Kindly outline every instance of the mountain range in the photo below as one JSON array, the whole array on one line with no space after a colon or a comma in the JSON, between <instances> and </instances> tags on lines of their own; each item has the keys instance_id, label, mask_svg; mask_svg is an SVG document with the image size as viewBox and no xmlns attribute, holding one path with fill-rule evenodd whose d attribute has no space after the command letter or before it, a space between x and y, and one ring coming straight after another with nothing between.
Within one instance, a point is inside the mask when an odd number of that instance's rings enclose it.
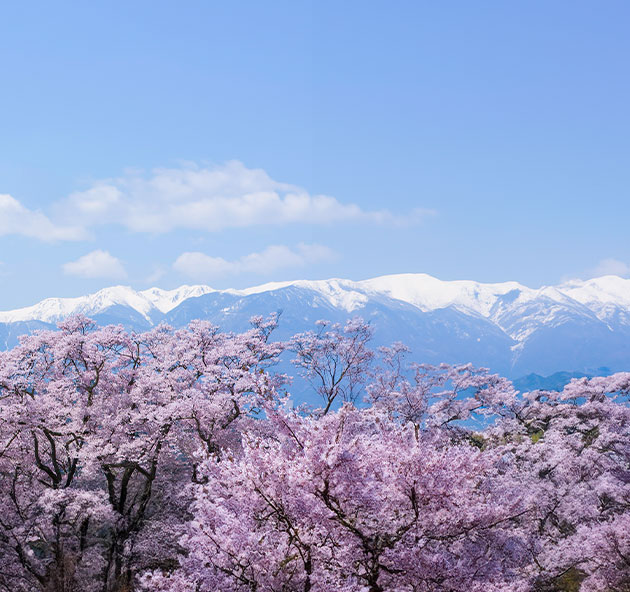
<instances>
[{"instance_id":1,"label":"mountain range","mask_svg":"<svg viewBox=\"0 0 630 592\"><path fill-rule=\"evenodd\" d=\"M350 317L360 316L369 321L375 330L375 346L401 340L411 348L415 360L430 363L447 362L451 363L470 362L514 378L530 373L551 374L558 372L590 373L630 369L630 279L608 276L587 280L574 280L555 286L532 289L515 282L489 284L472 281L442 281L426 274L399 274L358 281L339 279L270 283L242 290L216 290L206 286L185 286L172 290L152 289L139 291L123 286L107 288L90 295L74 298L49 298L29 307L0 312L0 347L8 348L17 343L19 335L43 328L54 328L59 321L72 314L83 313L101 324L120 323L131 329L144 330L163 322L179 327L196 318L208 319L225 330L244 330L251 316L282 311L277 337L281 339L313 327L316 320L325 319L341 322Z\"/></svg>"}]
</instances>

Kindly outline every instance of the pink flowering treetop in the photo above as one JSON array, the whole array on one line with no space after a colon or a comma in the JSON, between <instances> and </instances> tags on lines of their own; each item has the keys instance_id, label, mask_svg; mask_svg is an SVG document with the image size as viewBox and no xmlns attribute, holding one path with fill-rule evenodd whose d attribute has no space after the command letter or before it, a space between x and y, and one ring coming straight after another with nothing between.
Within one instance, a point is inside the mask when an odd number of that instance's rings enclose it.
<instances>
[{"instance_id":1,"label":"pink flowering treetop","mask_svg":"<svg viewBox=\"0 0 630 592\"><path fill-rule=\"evenodd\" d=\"M418 441L413 425L395 423L381 410L360 410L348 404L318 419L280 410L268 415L274 427L274 438L246 437L241 455L205 463L206 485L197 487L193 509L194 517L182 542L188 552L181 573L175 579L153 574L146 581L149 589L186 590L193 581L198 591L360 591L379 592L387 590L516 590L517 574L513 568L521 552L520 539L511 532L510 523L525 511L521 498L509 482L493 475L493 458L468 444L445 447L440 442Z\"/></svg>"},{"instance_id":2,"label":"pink flowering treetop","mask_svg":"<svg viewBox=\"0 0 630 592\"><path fill-rule=\"evenodd\" d=\"M572 381L563 391L518 393L507 379L471 366L407 364L408 350L402 343L372 352L370 326L357 318L342 326L321 322L315 332L301 333L284 345L271 341L278 317L252 319L252 330L239 334L224 333L203 320L178 330L163 326L138 335L116 327L99 328L81 316L62 323L59 330L26 337L11 351L0 353L0 590L7 592L385 592L621 592L630 589L630 373ZM320 410L290 409L291 401L275 394L285 379L269 372L286 346L322 401Z\"/></svg>"},{"instance_id":3,"label":"pink flowering treetop","mask_svg":"<svg viewBox=\"0 0 630 592\"><path fill-rule=\"evenodd\" d=\"M348 321L343 327L321 320L317 322L318 330L297 334L288 342L288 348L297 355L292 361L304 377L308 379L315 391L321 398L324 406L317 412L323 415L329 412L336 401L355 402L361 388L367 379L369 367L374 355L368 344L372 336L372 330L360 317Z\"/></svg>"},{"instance_id":4,"label":"pink flowering treetop","mask_svg":"<svg viewBox=\"0 0 630 592\"><path fill-rule=\"evenodd\" d=\"M262 369L277 356L281 347L267 342L271 325L257 318L253 330L240 335L223 334L207 322L197 322L177 332L163 326L144 334L129 334L119 327L96 328L88 319L78 317L61 324L59 332L44 332L23 339L19 346L0 355L0 566L0 588L13 591L50 590L126 590L138 571L176 561L179 533L183 531L186 502L179 494L183 484L195 476L197 461L239 441L235 434L272 390L272 380Z\"/></svg>"}]
</instances>

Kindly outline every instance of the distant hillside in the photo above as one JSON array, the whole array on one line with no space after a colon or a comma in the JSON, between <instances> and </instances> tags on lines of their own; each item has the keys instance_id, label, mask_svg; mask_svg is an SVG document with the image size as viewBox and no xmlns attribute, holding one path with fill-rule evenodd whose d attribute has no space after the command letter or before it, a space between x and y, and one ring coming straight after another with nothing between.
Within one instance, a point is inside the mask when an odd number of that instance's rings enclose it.
<instances>
[{"instance_id":1,"label":"distant hillside","mask_svg":"<svg viewBox=\"0 0 630 592\"><path fill-rule=\"evenodd\" d=\"M578 378L598 376L606 376L611 374L610 368L602 367L588 373L580 372L567 372L565 371L557 372L549 376L543 376L533 373L514 380L513 383L516 389L522 392L526 392L536 390L540 390L561 391L573 378Z\"/></svg>"}]
</instances>

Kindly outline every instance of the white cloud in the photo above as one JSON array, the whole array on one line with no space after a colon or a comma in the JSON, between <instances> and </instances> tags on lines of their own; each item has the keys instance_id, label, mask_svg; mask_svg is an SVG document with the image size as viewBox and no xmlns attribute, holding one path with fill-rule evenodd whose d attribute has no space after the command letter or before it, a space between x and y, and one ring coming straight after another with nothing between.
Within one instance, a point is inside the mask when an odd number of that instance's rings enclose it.
<instances>
[{"instance_id":1,"label":"white cloud","mask_svg":"<svg viewBox=\"0 0 630 592\"><path fill-rule=\"evenodd\" d=\"M181 228L208 231L262 225L280 225L294 223L326 224L343 221L368 221L376 223L407 224L416 222L430 212L419 208L404 216L397 216L386 210L368 212L355 204L345 204L332 197L324 195L311 195L300 187L275 181L263 169L249 169L239 161L231 161L223 165L207 168L190 165L179 168L155 168L148 177L137 171L128 171L124 176L96 182L89 190L73 193L57 206L57 214L87 227L103 224L120 224L133 231L162 233Z\"/></svg>"},{"instance_id":2,"label":"white cloud","mask_svg":"<svg viewBox=\"0 0 630 592\"><path fill-rule=\"evenodd\" d=\"M266 274L281 269L292 267L302 267L308 264L326 261L334 259L334 251L324 246L313 244L300 244L294 249L281 245L270 246L258 253L252 253L233 261L229 261L220 257L213 257L200 252L188 252L181 254L172 266L175 270L187 276L200 281L209 280L215 278L246 273Z\"/></svg>"},{"instance_id":3,"label":"white cloud","mask_svg":"<svg viewBox=\"0 0 630 592\"><path fill-rule=\"evenodd\" d=\"M590 277L599 277L607 275L615 275L623 277L630 275L630 264L611 258L601 260L596 267L589 274Z\"/></svg>"},{"instance_id":4,"label":"white cloud","mask_svg":"<svg viewBox=\"0 0 630 592\"><path fill-rule=\"evenodd\" d=\"M87 190L76 192L54 204L50 212L29 209L9 194L0 194L0 235L20 235L46 241L75 241L89 239L91 227L110 224L122 226L134 232L164 233L179 229L185 229L211 232L231 228L245 228L259 225L276 226L298 223L317 224L332 224L338 222L363 222L394 225L413 225L436 212L419 208L399 215L387 210L366 210L354 203L343 203L330 195L310 195L304 188L274 180L263 169L250 169L237 160L209 168L186 163L179 168L156 168L148 174L135 170L127 170L123 176L94 182Z\"/></svg>"},{"instance_id":5,"label":"white cloud","mask_svg":"<svg viewBox=\"0 0 630 592\"><path fill-rule=\"evenodd\" d=\"M154 266L153 271L146 277L144 281L149 284L153 284L160 280L166 273L166 271L163 266L157 265L159 266Z\"/></svg>"},{"instance_id":6,"label":"white cloud","mask_svg":"<svg viewBox=\"0 0 630 592\"><path fill-rule=\"evenodd\" d=\"M46 241L80 240L86 238L86 234L84 230L75 226L55 225L43 212L30 210L9 194L0 194L0 236L7 235L20 235Z\"/></svg>"},{"instance_id":7,"label":"white cloud","mask_svg":"<svg viewBox=\"0 0 630 592\"><path fill-rule=\"evenodd\" d=\"M65 274L88 278L124 279L127 274L120 260L112 256L109 252L101 250L95 250L81 257L77 260L63 265L63 270Z\"/></svg>"},{"instance_id":8,"label":"white cloud","mask_svg":"<svg viewBox=\"0 0 630 592\"><path fill-rule=\"evenodd\" d=\"M613 275L623 277L630 277L630 264L620 260L612 258L607 258L600 260L596 266L581 273L573 275L564 275L561 279L562 282L569 282L576 279L584 280L596 278L609 275Z\"/></svg>"}]
</instances>

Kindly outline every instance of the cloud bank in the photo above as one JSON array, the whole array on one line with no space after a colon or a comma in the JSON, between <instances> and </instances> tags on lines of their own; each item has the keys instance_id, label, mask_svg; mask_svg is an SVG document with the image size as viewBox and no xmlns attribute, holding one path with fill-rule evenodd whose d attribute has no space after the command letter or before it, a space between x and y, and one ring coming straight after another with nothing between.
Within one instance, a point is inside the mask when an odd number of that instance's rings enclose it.
<instances>
[{"instance_id":1,"label":"cloud bank","mask_svg":"<svg viewBox=\"0 0 630 592\"><path fill-rule=\"evenodd\" d=\"M589 272L589 277L599 277L607 275L615 275L623 277L630 275L630 264L613 258L608 258L600 261L596 267Z\"/></svg>"},{"instance_id":2,"label":"cloud bank","mask_svg":"<svg viewBox=\"0 0 630 592\"><path fill-rule=\"evenodd\" d=\"M73 193L55 208L62 219L73 220L85 227L107 224L119 224L134 232L164 233L178 229L189 229L212 232L230 228L244 228L259 225L283 225L295 223L324 224L353 221L378 223L407 224L419 221L428 211L419 209L400 217L386 210L366 211L356 204L345 204L333 197L322 195L312 195L300 187L275 181L263 169L250 169L238 161L230 161L223 165L207 168L194 166L154 169L148 176L132 171L121 177L96 182L87 190Z\"/></svg>"},{"instance_id":3,"label":"cloud bank","mask_svg":"<svg viewBox=\"0 0 630 592\"><path fill-rule=\"evenodd\" d=\"M50 242L57 241L75 241L85 239L87 234L84 229L75 226L54 224L43 212L30 210L9 194L0 194L0 236L7 235L19 235Z\"/></svg>"},{"instance_id":4,"label":"cloud bank","mask_svg":"<svg viewBox=\"0 0 630 592\"><path fill-rule=\"evenodd\" d=\"M229 261L220 257L213 257L200 252L186 252L179 256L173 265L174 270L186 276L199 281L205 281L222 277L247 273L264 274L287 268L304 266L308 264L328 261L334 259L335 255L329 248L314 244L300 244L294 249L281 245L270 246L258 253L252 253L233 261Z\"/></svg>"},{"instance_id":5,"label":"cloud bank","mask_svg":"<svg viewBox=\"0 0 630 592\"><path fill-rule=\"evenodd\" d=\"M101 250L95 250L81 257L75 261L69 262L62 266L65 274L90 279L97 278L118 280L126 278L127 274L121 261L110 254L109 252Z\"/></svg>"}]
</instances>

